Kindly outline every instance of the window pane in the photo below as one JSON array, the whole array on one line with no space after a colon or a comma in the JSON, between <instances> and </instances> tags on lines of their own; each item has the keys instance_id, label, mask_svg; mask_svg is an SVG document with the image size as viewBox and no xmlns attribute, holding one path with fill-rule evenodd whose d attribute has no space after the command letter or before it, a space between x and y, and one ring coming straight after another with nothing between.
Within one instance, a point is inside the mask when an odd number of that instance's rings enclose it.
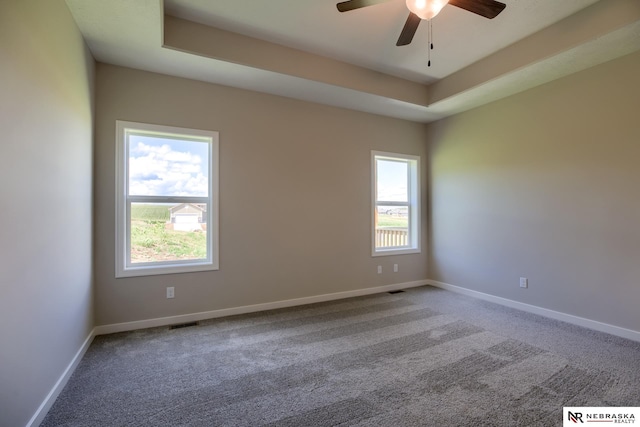
<instances>
[{"instance_id":1,"label":"window pane","mask_svg":"<svg viewBox=\"0 0 640 427\"><path fill-rule=\"evenodd\" d=\"M141 263L186 260L201 260L207 258L207 252L206 231L207 227L206 220L207 205L186 203L178 204L144 203L131 203L130 240L131 264Z\"/></svg>"},{"instance_id":2,"label":"window pane","mask_svg":"<svg viewBox=\"0 0 640 427\"><path fill-rule=\"evenodd\" d=\"M381 256L420 253L420 212L419 197L420 191L419 172L420 156L372 151L372 184L373 188L372 207L373 220L372 241L372 256Z\"/></svg>"},{"instance_id":3,"label":"window pane","mask_svg":"<svg viewBox=\"0 0 640 427\"><path fill-rule=\"evenodd\" d=\"M195 141L135 133L129 133L128 138L129 146L128 159L128 181L129 195L144 196L187 196L208 197L208 156L209 144L205 142Z\"/></svg>"},{"instance_id":4,"label":"window pane","mask_svg":"<svg viewBox=\"0 0 640 427\"><path fill-rule=\"evenodd\" d=\"M376 248L404 247L409 245L409 210L408 206L378 206L374 215L375 221L375 242Z\"/></svg>"},{"instance_id":5,"label":"window pane","mask_svg":"<svg viewBox=\"0 0 640 427\"><path fill-rule=\"evenodd\" d=\"M388 201L409 202L408 189L408 176L409 166L407 162L402 161L382 160L376 160L377 176L377 200L382 201Z\"/></svg>"}]
</instances>

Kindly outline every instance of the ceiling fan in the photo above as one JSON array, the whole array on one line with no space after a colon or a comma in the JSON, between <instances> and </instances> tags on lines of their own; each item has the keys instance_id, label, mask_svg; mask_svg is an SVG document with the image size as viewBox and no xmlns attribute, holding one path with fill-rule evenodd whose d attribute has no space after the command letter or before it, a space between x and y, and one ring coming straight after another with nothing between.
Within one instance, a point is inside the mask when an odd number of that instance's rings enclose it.
<instances>
[{"instance_id":1,"label":"ceiling fan","mask_svg":"<svg viewBox=\"0 0 640 427\"><path fill-rule=\"evenodd\" d=\"M405 0L410 13L397 42L395 46L402 46L410 44L415 34L420 23L424 19L429 20L438 14L445 5L449 4L479 15L489 19L492 19L502 12L506 6L505 4L494 0ZM336 4L338 11L345 12L390 1L391 0L348 0Z\"/></svg>"}]
</instances>

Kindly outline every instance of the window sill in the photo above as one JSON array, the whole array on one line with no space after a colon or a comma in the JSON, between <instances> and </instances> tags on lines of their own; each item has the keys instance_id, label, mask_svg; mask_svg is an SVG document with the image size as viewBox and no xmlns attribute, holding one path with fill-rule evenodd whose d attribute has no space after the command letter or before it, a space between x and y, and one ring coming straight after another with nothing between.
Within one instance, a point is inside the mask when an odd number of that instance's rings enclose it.
<instances>
[{"instance_id":1,"label":"window sill","mask_svg":"<svg viewBox=\"0 0 640 427\"><path fill-rule=\"evenodd\" d=\"M166 265L144 265L127 268L121 271L116 271L116 278L137 277L142 276L161 275L208 271L215 271L219 270L219 267L211 262L197 262L197 263Z\"/></svg>"},{"instance_id":2,"label":"window sill","mask_svg":"<svg viewBox=\"0 0 640 427\"><path fill-rule=\"evenodd\" d=\"M402 249L393 249L381 250L377 250L372 253L372 257L388 256L397 255L414 254L421 253L421 248L404 248Z\"/></svg>"}]
</instances>

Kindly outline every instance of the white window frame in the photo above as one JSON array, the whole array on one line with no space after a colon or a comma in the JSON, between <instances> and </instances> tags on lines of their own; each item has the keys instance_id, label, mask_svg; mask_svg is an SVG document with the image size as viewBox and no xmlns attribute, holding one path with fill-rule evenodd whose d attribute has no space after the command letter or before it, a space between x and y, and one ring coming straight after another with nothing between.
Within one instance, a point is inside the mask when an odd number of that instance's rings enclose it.
<instances>
[{"instance_id":1,"label":"white window frame","mask_svg":"<svg viewBox=\"0 0 640 427\"><path fill-rule=\"evenodd\" d=\"M371 189L372 193L371 224L372 235L371 244L373 257L407 254L421 253L420 212L420 156L378 151L371 151L371 168L372 180ZM407 207L408 211L408 245L402 246L383 248L376 248L376 224L375 217L378 206L390 206ZM404 162L408 164L407 188L409 198L408 202L386 201L377 199L377 164L376 160L386 160Z\"/></svg>"},{"instance_id":2,"label":"white window frame","mask_svg":"<svg viewBox=\"0 0 640 427\"><path fill-rule=\"evenodd\" d=\"M219 270L219 132L183 128L117 120L116 125L116 278L215 270ZM128 186L129 140L128 135L132 133L162 136L180 139L205 142L209 144L208 172L209 182L209 191L206 197L142 196L129 195ZM206 216L207 228L207 259L167 261L131 264L130 259L130 223L131 203L146 203L206 203L208 207Z\"/></svg>"}]
</instances>

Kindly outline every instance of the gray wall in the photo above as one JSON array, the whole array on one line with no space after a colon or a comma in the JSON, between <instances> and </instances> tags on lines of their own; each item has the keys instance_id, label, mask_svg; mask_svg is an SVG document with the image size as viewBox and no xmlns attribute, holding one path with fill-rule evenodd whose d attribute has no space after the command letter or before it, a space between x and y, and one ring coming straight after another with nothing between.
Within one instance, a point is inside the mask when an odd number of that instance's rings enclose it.
<instances>
[{"instance_id":1,"label":"gray wall","mask_svg":"<svg viewBox=\"0 0 640 427\"><path fill-rule=\"evenodd\" d=\"M640 54L636 53L491 104L429 125L431 161L430 277L438 281L634 330L640 332L640 170L637 165L640 158ZM529 289L519 289L518 280L522 275L529 278Z\"/></svg>"},{"instance_id":2,"label":"gray wall","mask_svg":"<svg viewBox=\"0 0 640 427\"><path fill-rule=\"evenodd\" d=\"M0 241L2 253L0 265L0 425L16 427L26 424L51 390L93 328L92 263L92 93L94 63L66 6L63 1L0 1L0 127L2 134L0 145Z\"/></svg>"},{"instance_id":3,"label":"gray wall","mask_svg":"<svg viewBox=\"0 0 640 427\"><path fill-rule=\"evenodd\" d=\"M377 258L371 258L370 167L370 150L379 150L421 155L424 167L427 160L426 129L424 125L257 93L98 63L96 102L96 239L95 243L96 277L96 325L105 325L299 298L427 279L425 250L422 254ZM118 279L114 278L115 123L117 119L220 131L220 271ZM175 299L165 299L166 286L175 286ZM392 263L399 263L400 272L392 273ZM384 265L384 274L376 274L377 264Z\"/></svg>"}]
</instances>

